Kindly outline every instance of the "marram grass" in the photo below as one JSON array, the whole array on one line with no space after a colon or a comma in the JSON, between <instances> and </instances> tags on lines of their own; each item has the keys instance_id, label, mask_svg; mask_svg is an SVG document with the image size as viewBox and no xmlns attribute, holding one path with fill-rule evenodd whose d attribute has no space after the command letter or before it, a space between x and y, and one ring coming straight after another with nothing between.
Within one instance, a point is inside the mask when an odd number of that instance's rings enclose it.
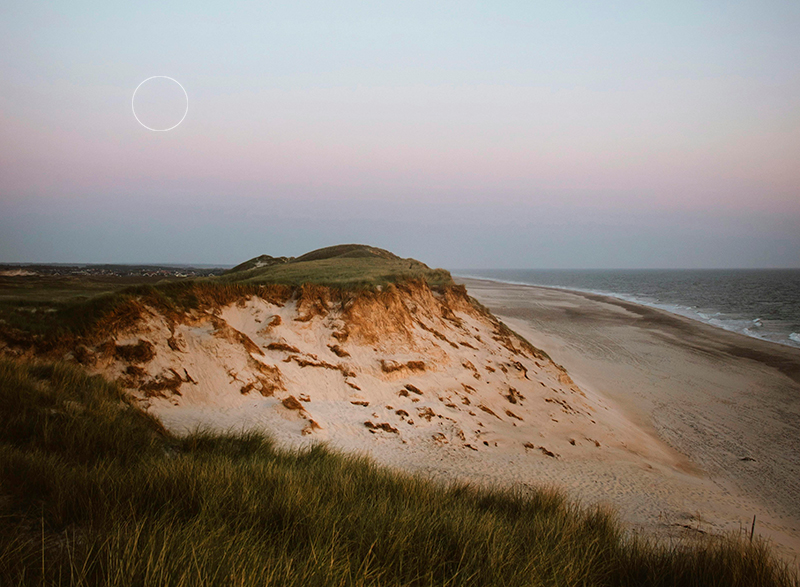
<instances>
[{"instance_id":1,"label":"marram grass","mask_svg":"<svg viewBox=\"0 0 800 587\"><path fill-rule=\"evenodd\" d=\"M747 543L733 538L674 548L626 536L610 513L577 507L555 492L487 491L464 485L446 486L383 469L364 459L344 456L319 447L295 453L278 450L262 434L220 435L199 432L181 439L170 435L156 422L129 404L116 386L65 364L26 364L0 359L0 585L151 586L342 586L377 585L638 586L642 585L797 586L797 576L775 560L762 542Z\"/></svg>"}]
</instances>

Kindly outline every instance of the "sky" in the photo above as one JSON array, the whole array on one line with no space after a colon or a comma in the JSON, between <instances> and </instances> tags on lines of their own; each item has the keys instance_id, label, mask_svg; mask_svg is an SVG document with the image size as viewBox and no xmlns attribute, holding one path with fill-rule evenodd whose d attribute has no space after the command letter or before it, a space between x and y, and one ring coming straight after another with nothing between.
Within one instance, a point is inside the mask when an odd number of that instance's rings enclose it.
<instances>
[{"instance_id":1,"label":"sky","mask_svg":"<svg viewBox=\"0 0 800 587\"><path fill-rule=\"evenodd\" d=\"M366 243L445 268L641 268L800 267L800 2L687 2L415 2L206 2L198 0L169 2L0 1L0 262L163 263L233 264L260 254L293 255L337 243ZM160 129L184 120L170 132L150 132L137 119Z\"/></svg>"}]
</instances>

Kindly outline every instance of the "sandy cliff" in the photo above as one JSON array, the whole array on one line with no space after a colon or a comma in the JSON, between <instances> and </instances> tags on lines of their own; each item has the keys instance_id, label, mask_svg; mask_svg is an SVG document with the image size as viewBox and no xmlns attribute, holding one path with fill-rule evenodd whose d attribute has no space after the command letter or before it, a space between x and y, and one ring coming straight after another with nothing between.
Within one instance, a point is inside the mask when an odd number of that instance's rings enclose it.
<instances>
[{"instance_id":1,"label":"sandy cliff","mask_svg":"<svg viewBox=\"0 0 800 587\"><path fill-rule=\"evenodd\" d=\"M262 428L290 446L321 439L345 448L362 448L373 454L383 444L524 454L543 459L567 459L650 458L669 462L673 457L658 443L625 420L601 398L584 392L544 353L525 342L467 296L465 288L451 285L434 291L421 281L389 286L378 292L349 292L318 286L263 288L262 292L230 303L184 313L166 313L146 304L136 308L134 319L107 338L80 350L78 358L93 370L117 380L172 429L185 430L204 426L220 429Z\"/></svg>"}]
</instances>

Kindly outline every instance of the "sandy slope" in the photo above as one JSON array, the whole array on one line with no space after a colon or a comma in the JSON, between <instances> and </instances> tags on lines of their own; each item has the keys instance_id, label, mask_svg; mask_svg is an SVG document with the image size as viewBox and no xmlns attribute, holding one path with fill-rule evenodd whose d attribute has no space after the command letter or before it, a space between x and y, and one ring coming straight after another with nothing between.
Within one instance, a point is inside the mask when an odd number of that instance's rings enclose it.
<instances>
[{"instance_id":1,"label":"sandy slope","mask_svg":"<svg viewBox=\"0 0 800 587\"><path fill-rule=\"evenodd\" d=\"M664 511L692 513L707 519L712 529L737 529L740 523L748 527L753 515L757 515L756 531L775 540L789 559L800 553L800 351L728 332L664 312L607 297L553 289L509 285L466 279L470 293L485 304L505 322L567 367L582 388L591 389L615 402L629 419L662 439L697 465L699 485L687 490L669 474L670 490L660 484L652 490L661 497ZM632 494L619 501L625 511L626 502L640 499Z\"/></svg>"},{"instance_id":2,"label":"sandy slope","mask_svg":"<svg viewBox=\"0 0 800 587\"><path fill-rule=\"evenodd\" d=\"M120 380L172 429L187 430L204 424L219 429L265 427L279 440L293 446L324 439L337 446L367 451L378 456L384 444L439 450L446 446L467 453L508 453L538 459L608 459L610 453L637 461L640 453L661 463L676 464L676 457L623 418L598 396L587 395L553 362L506 331L488 315L473 307L464 296L436 296L423 284L387 292L352 305L346 312L331 301L290 300L282 304L257 297L176 322L149 309L147 319L115 338L116 353L100 350L95 369ZM131 359L126 349L147 349L147 357Z\"/></svg>"},{"instance_id":3,"label":"sandy slope","mask_svg":"<svg viewBox=\"0 0 800 587\"><path fill-rule=\"evenodd\" d=\"M634 528L666 534L733 529L755 512L765 522L775 523L775 539L795 549L796 527L782 523L750 495L711 478L683 454L658 438L644 413L630 408L626 394L608 394L588 379L576 385L564 369L511 334L491 315L472 305L462 291L437 294L418 283L346 300L334 299L320 287L287 301L255 296L238 303L176 319L149 309L135 327L94 349L94 370L118 379L171 429L180 432L203 426L219 430L264 429L285 446L296 447L321 440L341 449L369 454L379 462L442 479L492 484L551 485L560 486L587 503L611 503ZM531 339L538 333L517 321ZM474 292L493 302L486 289Z\"/></svg>"}]
</instances>

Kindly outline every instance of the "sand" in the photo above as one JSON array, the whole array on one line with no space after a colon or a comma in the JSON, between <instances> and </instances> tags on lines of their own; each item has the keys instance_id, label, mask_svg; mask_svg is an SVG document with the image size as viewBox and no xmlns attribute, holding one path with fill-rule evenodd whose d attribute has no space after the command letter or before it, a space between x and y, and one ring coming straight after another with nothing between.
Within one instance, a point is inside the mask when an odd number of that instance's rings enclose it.
<instances>
[{"instance_id":1,"label":"sand","mask_svg":"<svg viewBox=\"0 0 800 587\"><path fill-rule=\"evenodd\" d=\"M659 527L657 515L669 524L683 524L714 531L737 530L740 525L749 528L755 514L757 533L773 541L780 553L792 560L800 553L800 351L723 330L665 312L605 296L555 289L462 279L472 295L533 344L545 349L556 362L565 366L577 384L613 402L627 418L686 457L689 476L667 472L649 488L640 471L618 470L619 486L611 480L611 471L602 472L596 495L604 494L632 524ZM591 499L591 491L585 487L578 491Z\"/></svg>"},{"instance_id":2,"label":"sand","mask_svg":"<svg viewBox=\"0 0 800 587\"><path fill-rule=\"evenodd\" d=\"M585 505L612 508L632 531L669 539L688 539L749 528L755 514L756 532L772 541L779 553L791 561L800 551L800 516L798 510L800 352L718 330L663 312L607 298L545 289L469 280L469 292L556 362L510 335L495 318L476 309L463 293L436 294L423 285L399 287L344 303L312 289L297 298L282 300L256 296L175 319L150 308L127 330L87 351L96 371L119 381L171 430L180 434L201 427L222 431L263 430L290 450L321 442L344 452L367 455L381 464L442 481L529 489L545 486L558 488Z\"/></svg>"}]
</instances>

